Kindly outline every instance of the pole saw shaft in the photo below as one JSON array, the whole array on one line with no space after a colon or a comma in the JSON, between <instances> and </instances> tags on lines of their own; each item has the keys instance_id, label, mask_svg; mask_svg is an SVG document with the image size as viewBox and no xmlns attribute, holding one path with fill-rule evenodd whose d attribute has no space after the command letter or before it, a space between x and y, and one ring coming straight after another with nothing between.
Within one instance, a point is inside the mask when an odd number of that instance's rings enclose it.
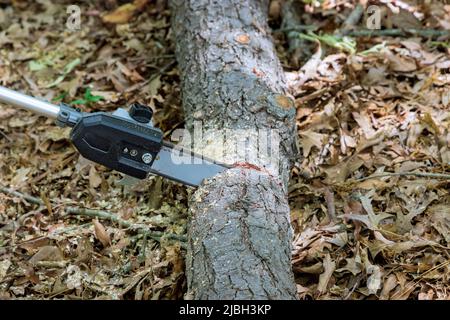
<instances>
[{"instance_id":1,"label":"pole saw shaft","mask_svg":"<svg viewBox=\"0 0 450 320\"><path fill-rule=\"evenodd\" d=\"M60 111L60 107L44 101L23 94L0 86L0 102L16 106L50 118L57 118Z\"/></svg>"},{"instance_id":2,"label":"pole saw shaft","mask_svg":"<svg viewBox=\"0 0 450 320\"><path fill-rule=\"evenodd\" d=\"M158 175L191 186L198 186L205 179L213 176L231 167L183 149L176 150L175 156L179 158L182 156L190 161L185 162L173 160L175 146L163 141L163 132L154 126L151 120L153 112L147 106L136 103L132 104L128 111L120 107L112 113L106 112L100 112L86 113L62 103L58 106L20 93L0 86L0 102L16 106L50 118L55 118L57 126L66 127L72 127L70 134L70 140L83 157L112 169L140 179L146 178L149 173Z\"/></svg>"}]
</instances>

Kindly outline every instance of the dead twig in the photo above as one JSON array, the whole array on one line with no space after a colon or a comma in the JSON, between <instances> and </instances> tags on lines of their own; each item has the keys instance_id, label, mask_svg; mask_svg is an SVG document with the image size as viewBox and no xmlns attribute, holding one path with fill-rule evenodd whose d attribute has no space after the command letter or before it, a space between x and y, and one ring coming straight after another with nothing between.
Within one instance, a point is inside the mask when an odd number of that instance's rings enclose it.
<instances>
[{"instance_id":1,"label":"dead twig","mask_svg":"<svg viewBox=\"0 0 450 320\"><path fill-rule=\"evenodd\" d=\"M344 22L342 26L342 30L348 30L354 27L360 20L364 12L364 6L363 6L360 4L358 4L350 14Z\"/></svg>"},{"instance_id":2,"label":"dead twig","mask_svg":"<svg viewBox=\"0 0 450 320\"><path fill-rule=\"evenodd\" d=\"M81 208L76 208L70 207L65 210L69 214L85 216L94 217L106 220L109 220L119 224L120 226L134 230L137 232L147 236L157 241L161 241L162 236L172 240L178 240L176 241L186 242L186 238L184 235L180 235L169 233L165 233L160 231L156 231L148 230L146 226L134 224L119 218L111 213L103 211Z\"/></svg>"},{"instance_id":3,"label":"dead twig","mask_svg":"<svg viewBox=\"0 0 450 320\"><path fill-rule=\"evenodd\" d=\"M163 74L171 67L176 63L176 60L174 59L173 58L170 62L163 66L164 67L159 68L158 72L155 73L146 80L142 82L132 86L126 89L125 92L131 92L135 90L140 89L157 78L159 76Z\"/></svg>"},{"instance_id":4,"label":"dead twig","mask_svg":"<svg viewBox=\"0 0 450 320\"><path fill-rule=\"evenodd\" d=\"M134 224L119 218L113 214L104 211L82 208L68 207L65 209L68 214L86 216L94 217L106 220L109 220L119 224L120 226L134 230L139 233L143 234L159 242L160 242L162 238L166 238L172 240L176 240L182 242L181 246L184 248L187 246L183 243L187 241L186 236L169 233L158 231L154 231L150 230L145 226ZM41 199L25 194L19 192L12 189L0 186L0 192L12 195L21 198L38 205L45 206L45 203Z\"/></svg>"},{"instance_id":5,"label":"dead twig","mask_svg":"<svg viewBox=\"0 0 450 320\"><path fill-rule=\"evenodd\" d=\"M362 37L372 37L381 36L400 37L415 36L429 38L450 37L450 30L426 29L373 29L353 29L349 30L343 30L340 34L341 36ZM276 32L292 32L290 33L295 34L301 33L307 31L317 31L317 28L311 28L313 27L299 25L294 27L284 28L276 30Z\"/></svg>"},{"instance_id":6,"label":"dead twig","mask_svg":"<svg viewBox=\"0 0 450 320\"><path fill-rule=\"evenodd\" d=\"M35 204L42 205L44 205L44 202L40 199L29 195L23 194L19 192L12 189L6 187L0 186L0 192L7 194L13 195L13 196L21 198Z\"/></svg>"},{"instance_id":7,"label":"dead twig","mask_svg":"<svg viewBox=\"0 0 450 320\"><path fill-rule=\"evenodd\" d=\"M398 173L386 173L378 174L362 178L355 180L355 182L360 182L371 179L384 177L393 176L411 176L424 177L441 179L450 180L450 174L431 173L417 172L400 172Z\"/></svg>"},{"instance_id":8,"label":"dead twig","mask_svg":"<svg viewBox=\"0 0 450 320\"><path fill-rule=\"evenodd\" d=\"M272 31L275 33L287 33L292 31L293 32L298 32L313 31L317 31L318 29L318 27L316 26L304 25L295 25L297 26L293 26L281 28Z\"/></svg>"},{"instance_id":9,"label":"dead twig","mask_svg":"<svg viewBox=\"0 0 450 320\"><path fill-rule=\"evenodd\" d=\"M423 277L431 273L436 270L440 269L450 264L450 260L447 260L431 268L425 272L421 274L415 279L410 281L405 285L404 289L397 292L392 295L391 299L394 300L399 298L409 290L411 289L418 284Z\"/></svg>"},{"instance_id":10,"label":"dead twig","mask_svg":"<svg viewBox=\"0 0 450 320\"><path fill-rule=\"evenodd\" d=\"M37 267L48 268L46 269L55 268L62 268L66 267L69 262L70 261L37 261L35 265Z\"/></svg>"},{"instance_id":11,"label":"dead twig","mask_svg":"<svg viewBox=\"0 0 450 320\"><path fill-rule=\"evenodd\" d=\"M386 36L392 36L405 37L410 35L422 37L426 37L435 38L443 36L450 36L450 30L425 29L384 29L380 30L362 29L356 29L354 30L349 30L344 32L344 35L356 37Z\"/></svg>"},{"instance_id":12,"label":"dead twig","mask_svg":"<svg viewBox=\"0 0 450 320\"><path fill-rule=\"evenodd\" d=\"M7 133L4 133L1 129L0 131L0 135L4 137L7 141L11 143L12 142L11 138L10 138L5 134Z\"/></svg>"},{"instance_id":13,"label":"dead twig","mask_svg":"<svg viewBox=\"0 0 450 320\"><path fill-rule=\"evenodd\" d=\"M324 193L327 206L327 212L331 221L336 222L337 220L335 204L335 200L333 191L329 188L324 188Z\"/></svg>"}]
</instances>

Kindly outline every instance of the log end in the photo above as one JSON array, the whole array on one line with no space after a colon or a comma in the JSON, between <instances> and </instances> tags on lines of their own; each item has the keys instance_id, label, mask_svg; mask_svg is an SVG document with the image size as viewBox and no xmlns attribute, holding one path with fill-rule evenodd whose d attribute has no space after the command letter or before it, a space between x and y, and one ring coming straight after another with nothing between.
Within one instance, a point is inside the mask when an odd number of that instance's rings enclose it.
<instances>
[{"instance_id":1,"label":"log end","mask_svg":"<svg viewBox=\"0 0 450 320\"><path fill-rule=\"evenodd\" d=\"M295 289L290 261L290 247L285 244L291 242L292 233L289 214L289 208L283 184L277 179L261 171L240 167L236 167L220 174L204 183L193 195L190 210L188 242L190 248L187 258L187 275L189 288L196 288L186 296L196 299L295 299Z\"/></svg>"}]
</instances>

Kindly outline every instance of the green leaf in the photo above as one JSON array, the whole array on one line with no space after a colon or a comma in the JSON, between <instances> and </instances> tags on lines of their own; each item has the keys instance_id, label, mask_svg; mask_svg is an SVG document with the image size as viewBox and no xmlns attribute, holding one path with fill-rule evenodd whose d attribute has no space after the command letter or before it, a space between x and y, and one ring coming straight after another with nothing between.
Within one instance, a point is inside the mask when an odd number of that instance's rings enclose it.
<instances>
[{"instance_id":1,"label":"green leaf","mask_svg":"<svg viewBox=\"0 0 450 320\"><path fill-rule=\"evenodd\" d=\"M81 105L87 104L87 101L84 99L80 99L70 102L71 106L72 105L83 104Z\"/></svg>"},{"instance_id":2,"label":"green leaf","mask_svg":"<svg viewBox=\"0 0 450 320\"><path fill-rule=\"evenodd\" d=\"M437 47L450 48L450 42L433 41L429 43L431 44L430 45L434 47Z\"/></svg>"},{"instance_id":3,"label":"green leaf","mask_svg":"<svg viewBox=\"0 0 450 320\"><path fill-rule=\"evenodd\" d=\"M370 48L369 49L358 53L360 55L366 56L370 54L377 54L386 50L387 48L386 46L386 42L382 42L384 43L378 44Z\"/></svg>"},{"instance_id":4,"label":"green leaf","mask_svg":"<svg viewBox=\"0 0 450 320\"><path fill-rule=\"evenodd\" d=\"M69 73L78 65L82 62L81 61L79 58L76 58L64 67L63 74L67 75Z\"/></svg>"},{"instance_id":5,"label":"green leaf","mask_svg":"<svg viewBox=\"0 0 450 320\"><path fill-rule=\"evenodd\" d=\"M91 103L95 103L101 100L103 100L105 99L101 96L92 95L91 90L92 89L88 87L85 92L84 94L84 98L75 100L70 103L71 105L75 105L79 104L84 105L88 105Z\"/></svg>"},{"instance_id":6,"label":"green leaf","mask_svg":"<svg viewBox=\"0 0 450 320\"><path fill-rule=\"evenodd\" d=\"M54 98L53 97L52 102L56 102L61 101L67 96L67 92L64 92L62 93Z\"/></svg>"},{"instance_id":7,"label":"green leaf","mask_svg":"<svg viewBox=\"0 0 450 320\"><path fill-rule=\"evenodd\" d=\"M61 75L53 82L46 86L46 88L50 88L55 86L62 82L69 73L72 72L75 67L81 63L81 60L78 58L76 58L65 66Z\"/></svg>"},{"instance_id":8,"label":"green leaf","mask_svg":"<svg viewBox=\"0 0 450 320\"><path fill-rule=\"evenodd\" d=\"M105 99L101 96L96 96L91 94L91 89L89 88L87 88L85 93L84 96L85 100L88 102L97 102Z\"/></svg>"},{"instance_id":9,"label":"green leaf","mask_svg":"<svg viewBox=\"0 0 450 320\"><path fill-rule=\"evenodd\" d=\"M329 34L317 35L310 31L306 34L302 33L298 34L300 38L311 41L315 41L318 40L323 43L327 45L338 49L352 54L356 53L356 47L357 43L354 39L347 36L342 37Z\"/></svg>"},{"instance_id":10,"label":"green leaf","mask_svg":"<svg viewBox=\"0 0 450 320\"><path fill-rule=\"evenodd\" d=\"M38 61L30 61L29 63L29 67L30 71L39 71L45 69L47 67L46 64L43 63Z\"/></svg>"}]
</instances>

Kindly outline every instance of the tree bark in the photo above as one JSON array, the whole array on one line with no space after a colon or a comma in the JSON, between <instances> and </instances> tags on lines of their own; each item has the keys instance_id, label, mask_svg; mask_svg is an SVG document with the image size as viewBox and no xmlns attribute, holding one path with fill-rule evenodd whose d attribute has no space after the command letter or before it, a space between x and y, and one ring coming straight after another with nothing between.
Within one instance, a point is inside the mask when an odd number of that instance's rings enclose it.
<instances>
[{"instance_id":1,"label":"tree bark","mask_svg":"<svg viewBox=\"0 0 450 320\"><path fill-rule=\"evenodd\" d=\"M268 1L248 0L172 0L171 4L172 12L172 28L176 42L176 54L181 73L182 99L187 128L196 135L195 129L201 124L203 137L194 141L196 151L201 150L205 155L231 163L240 163L233 168L205 182L192 196L188 226L188 249L186 267L188 290L186 298L201 299L296 299L296 290L291 265L291 242L292 234L287 197L287 185L292 161L296 155L295 110L293 100L288 93L283 71L277 57L267 24ZM278 146L268 153L250 138L270 131ZM241 152L236 146L243 146L245 152Z\"/></svg>"}]
</instances>

